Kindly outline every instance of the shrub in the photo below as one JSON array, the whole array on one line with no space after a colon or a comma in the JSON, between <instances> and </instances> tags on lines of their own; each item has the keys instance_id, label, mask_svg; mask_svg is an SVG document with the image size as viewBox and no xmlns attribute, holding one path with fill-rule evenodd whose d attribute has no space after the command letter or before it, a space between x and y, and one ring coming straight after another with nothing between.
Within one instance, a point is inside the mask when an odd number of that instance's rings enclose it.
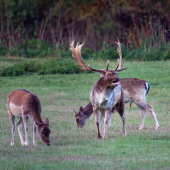
<instances>
[{"instance_id":1,"label":"shrub","mask_svg":"<svg viewBox=\"0 0 170 170\"><path fill-rule=\"evenodd\" d=\"M32 61L24 62L19 63L11 67L5 68L4 69L0 71L0 75L3 76L17 76L25 74L35 73L40 74L67 74L80 73L81 71L79 67L73 60L69 59L46 59L44 60L36 60Z\"/></svg>"},{"instance_id":2,"label":"shrub","mask_svg":"<svg viewBox=\"0 0 170 170\"><path fill-rule=\"evenodd\" d=\"M16 67L10 67L3 69L0 73L1 76L16 76L23 75L24 74L24 70L21 69Z\"/></svg>"},{"instance_id":3,"label":"shrub","mask_svg":"<svg viewBox=\"0 0 170 170\"><path fill-rule=\"evenodd\" d=\"M43 40L40 43L38 39L30 39L32 40L28 40L22 41L22 43L12 47L11 51L7 48L0 44L0 55L4 55L9 54L13 56L21 56L27 58L40 58L53 57L70 58L71 54L71 52L69 49L69 44L58 47L55 47L50 43ZM121 43L122 53L123 59L130 60L139 60L148 61L161 60L165 60L170 59L170 54L169 56L170 48L170 43L162 44L161 42L159 45L150 43L151 42L146 40L143 43L140 47L136 49L130 50L127 48L122 44ZM99 52L95 52L95 51L89 48L82 48L82 52L84 60L85 59L100 59L105 60L110 59L108 60L120 58L119 57L116 45L113 47L109 47L109 46L105 41L102 48ZM65 70L64 72L67 72L66 69L62 68L62 70Z\"/></svg>"},{"instance_id":4,"label":"shrub","mask_svg":"<svg viewBox=\"0 0 170 170\"><path fill-rule=\"evenodd\" d=\"M43 39L40 43L38 39L30 39L32 40L28 40L24 41L19 44L15 46L12 46L12 48L9 52L9 49L7 50L10 55L13 56L21 56L27 58L33 58L37 57L41 58L46 57L50 57L56 55L56 51L51 43L45 42ZM0 54L2 50L1 49L0 47Z\"/></svg>"},{"instance_id":5,"label":"shrub","mask_svg":"<svg viewBox=\"0 0 170 170\"><path fill-rule=\"evenodd\" d=\"M8 49L4 46L1 44L0 45L0 55L6 55L8 51Z\"/></svg>"}]
</instances>

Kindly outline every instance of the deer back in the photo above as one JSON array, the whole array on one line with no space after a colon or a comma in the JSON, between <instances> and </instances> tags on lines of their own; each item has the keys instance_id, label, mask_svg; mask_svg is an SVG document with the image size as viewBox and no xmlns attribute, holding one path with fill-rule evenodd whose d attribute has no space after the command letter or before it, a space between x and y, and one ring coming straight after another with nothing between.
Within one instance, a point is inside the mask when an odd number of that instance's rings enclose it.
<instances>
[{"instance_id":1,"label":"deer back","mask_svg":"<svg viewBox=\"0 0 170 170\"><path fill-rule=\"evenodd\" d=\"M125 103L128 102L134 102L136 101L145 100L146 97L150 87L148 82L144 80L136 78L122 78L124 79L120 79L119 82L121 83L124 93L124 99Z\"/></svg>"},{"instance_id":2,"label":"deer back","mask_svg":"<svg viewBox=\"0 0 170 170\"><path fill-rule=\"evenodd\" d=\"M14 116L18 117L27 116L35 122L42 123L41 116L40 117L41 111L41 104L39 98L34 94L26 90L18 89L20 90L15 90L10 93L7 99L7 107L11 112Z\"/></svg>"}]
</instances>

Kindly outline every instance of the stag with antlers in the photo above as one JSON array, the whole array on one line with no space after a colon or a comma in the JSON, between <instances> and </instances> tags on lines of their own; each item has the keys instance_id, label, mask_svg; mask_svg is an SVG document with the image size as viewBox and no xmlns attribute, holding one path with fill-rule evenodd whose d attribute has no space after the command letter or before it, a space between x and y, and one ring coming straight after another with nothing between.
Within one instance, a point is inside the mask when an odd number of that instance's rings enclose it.
<instances>
[{"instance_id":1,"label":"stag with antlers","mask_svg":"<svg viewBox=\"0 0 170 170\"><path fill-rule=\"evenodd\" d=\"M141 111L142 115L141 124L140 122L139 130L142 130L144 126L144 123L146 115L146 111L148 110L151 114L155 124L155 129L158 130L159 126L159 124L154 110L153 106L147 103L146 98L149 91L150 86L148 82L147 81L136 78L122 78L124 79L120 79L119 82L123 88L124 96L124 103L126 103L130 102L130 109L133 102L134 103L135 103ZM87 119L91 116L93 112L93 108L91 102L89 104L83 108L82 106L80 107L78 112L77 112L73 109L75 113L76 123L77 123L77 127L83 127L85 124ZM100 125L102 122L103 117L101 114Z\"/></svg>"},{"instance_id":2,"label":"stag with antlers","mask_svg":"<svg viewBox=\"0 0 170 170\"><path fill-rule=\"evenodd\" d=\"M106 69L98 69L90 68L92 67L86 65L81 55L81 49L83 45L83 44L79 45L78 43L74 49L74 40L70 45L70 50L71 48L73 58L74 58L79 66L81 66L81 70L86 71L92 71L100 73L101 77L93 86L91 91L90 98L93 109L93 111L95 115L95 120L97 127L98 138L101 138L103 135L103 138L107 138L107 129L111 114L112 109L115 108L118 112L122 119L123 125L123 136L127 135L126 134L125 122L124 103L124 96L122 87L120 83L119 82L119 78L117 72L120 71L127 69L128 68L121 68L122 66L122 61L121 46L119 41L118 39L117 46L118 44L118 49L117 49L119 56L119 58L117 66L114 70L108 70L109 66L109 61L108 61ZM100 111L104 118L105 116L104 123L101 133L100 134L99 125L99 118L100 114L99 113Z\"/></svg>"}]
</instances>

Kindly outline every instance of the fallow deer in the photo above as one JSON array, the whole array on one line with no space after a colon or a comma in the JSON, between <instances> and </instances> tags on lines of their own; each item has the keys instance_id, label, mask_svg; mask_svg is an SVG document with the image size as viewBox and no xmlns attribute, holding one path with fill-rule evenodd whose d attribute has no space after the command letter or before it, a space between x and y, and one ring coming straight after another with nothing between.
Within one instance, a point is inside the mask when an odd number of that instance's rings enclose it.
<instances>
[{"instance_id":1,"label":"fallow deer","mask_svg":"<svg viewBox=\"0 0 170 170\"><path fill-rule=\"evenodd\" d=\"M18 117L19 119L18 124L17 122L17 127L21 142L22 145L29 145L28 138L28 118L29 118L34 122L33 125L33 144L36 145L36 128L37 126L39 136L46 145L50 145L50 142L49 137L51 130L50 132L49 125L49 121L46 117L44 123L41 118L41 104L39 98L34 94L26 90L21 90L23 89L19 90L15 90L10 93L7 99L7 107L9 115L9 117L12 123L12 136L11 145L14 145L15 132L16 126L15 121L15 117ZM25 142L22 133L22 127L24 123L25 133Z\"/></svg>"},{"instance_id":2,"label":"fallow deer","mask_svg":"<svg viewBox=\"0 0 170 170\"><path fill-rule=\"evenodd\" d=\"M125 103L130 102L130 106L131 108L131 104L134 103L138 106L141 111L142 115L142 119L139 128L139 130L143 129L146 115L146 110L148 110L151 114L153 118L155 125L155 127L156 131L159 127L159 124L156 117L153 106L147 103L146 101L146 97L149 91L149 89L150 87L148 82L147 81L135 78L122 78L124 79L120 79L119 81L123 88L124 94L124 101ZM79 108L79 112L77 112L73 109L75 113L76 123L77 123L77 127L83 127L85 124L86 120L90 117L93 112L93 110L91 102L84 108L82 106ZM103 117L101 114L100 124L101 124Z\"/></svg>"},{"instance_id":3,"label":"fallow deer","mask_svg":"<svg viewBox=\"0 0 170 170\"><path fill-rule=\"evenodd\" d=\"M78 65L82 67L81 69L84 71L91 71L98 72L100 73L102 77L93 85L92 90L90 94L90 98L93 109L93 111L95 115L95 120L97 127L98 138L101 138L101 134L104 134L102 138L107 138L107 130L108 122L111 116L111 112L113 108L115 108L121 116L123 124L123 136L127 135L126 134L125 122L124 103L124 96L122 88L120 83L119 82L119 78L117 72L121 71L126 69L118 69L118 67L121 67L121 61L120 56L117 66L114 70L108 70L109 65L109 61L108 61L106 69L94 69L89 66L86 65L81 55L81 49L83 45L83 44L79 45L78 43L74 49L74 40L70 45L70 50L71 48L73 58L75 59ZM99 110L103 116L104 117L105 117L102 131L100 134L99 125ZM120 44L119 39L117 43L118 45L118 49L119 57L121 52Z\"/></svg>"}]
</instances>

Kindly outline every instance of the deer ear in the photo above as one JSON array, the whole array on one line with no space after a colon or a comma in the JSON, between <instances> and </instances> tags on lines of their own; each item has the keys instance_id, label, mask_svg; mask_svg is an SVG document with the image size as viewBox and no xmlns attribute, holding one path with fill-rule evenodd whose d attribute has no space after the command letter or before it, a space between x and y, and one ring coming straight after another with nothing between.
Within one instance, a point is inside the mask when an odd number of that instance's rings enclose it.
<instances>
[{"instance_id":1,"label":"deer ear","mask_svg":"<svg viewBox=\"0 0 170 170\"><path fill-rule=\"evenodd\" d=\"M49 124L49 122L48 118L45 118L44 123Z\"/></svg>"},{"instance_id":2,"label":"deer ear","mask_svg":"<svg viewBox=\"0 0 170 170\"><path fill-rule=\"evenodd\" d=\"M79 109L80 112L83 112L83 108L82 105Z\"/></svg>"},{"instance_id":3,"label":"deer ear","mask_svg":"<svg viewBox=\"0 0 170 170\"><path fill-rule=\"evenodd\" d=\"M83 115L83 108L82 105L79 109L80 114Z\"/></svg>"}]
</instances>

